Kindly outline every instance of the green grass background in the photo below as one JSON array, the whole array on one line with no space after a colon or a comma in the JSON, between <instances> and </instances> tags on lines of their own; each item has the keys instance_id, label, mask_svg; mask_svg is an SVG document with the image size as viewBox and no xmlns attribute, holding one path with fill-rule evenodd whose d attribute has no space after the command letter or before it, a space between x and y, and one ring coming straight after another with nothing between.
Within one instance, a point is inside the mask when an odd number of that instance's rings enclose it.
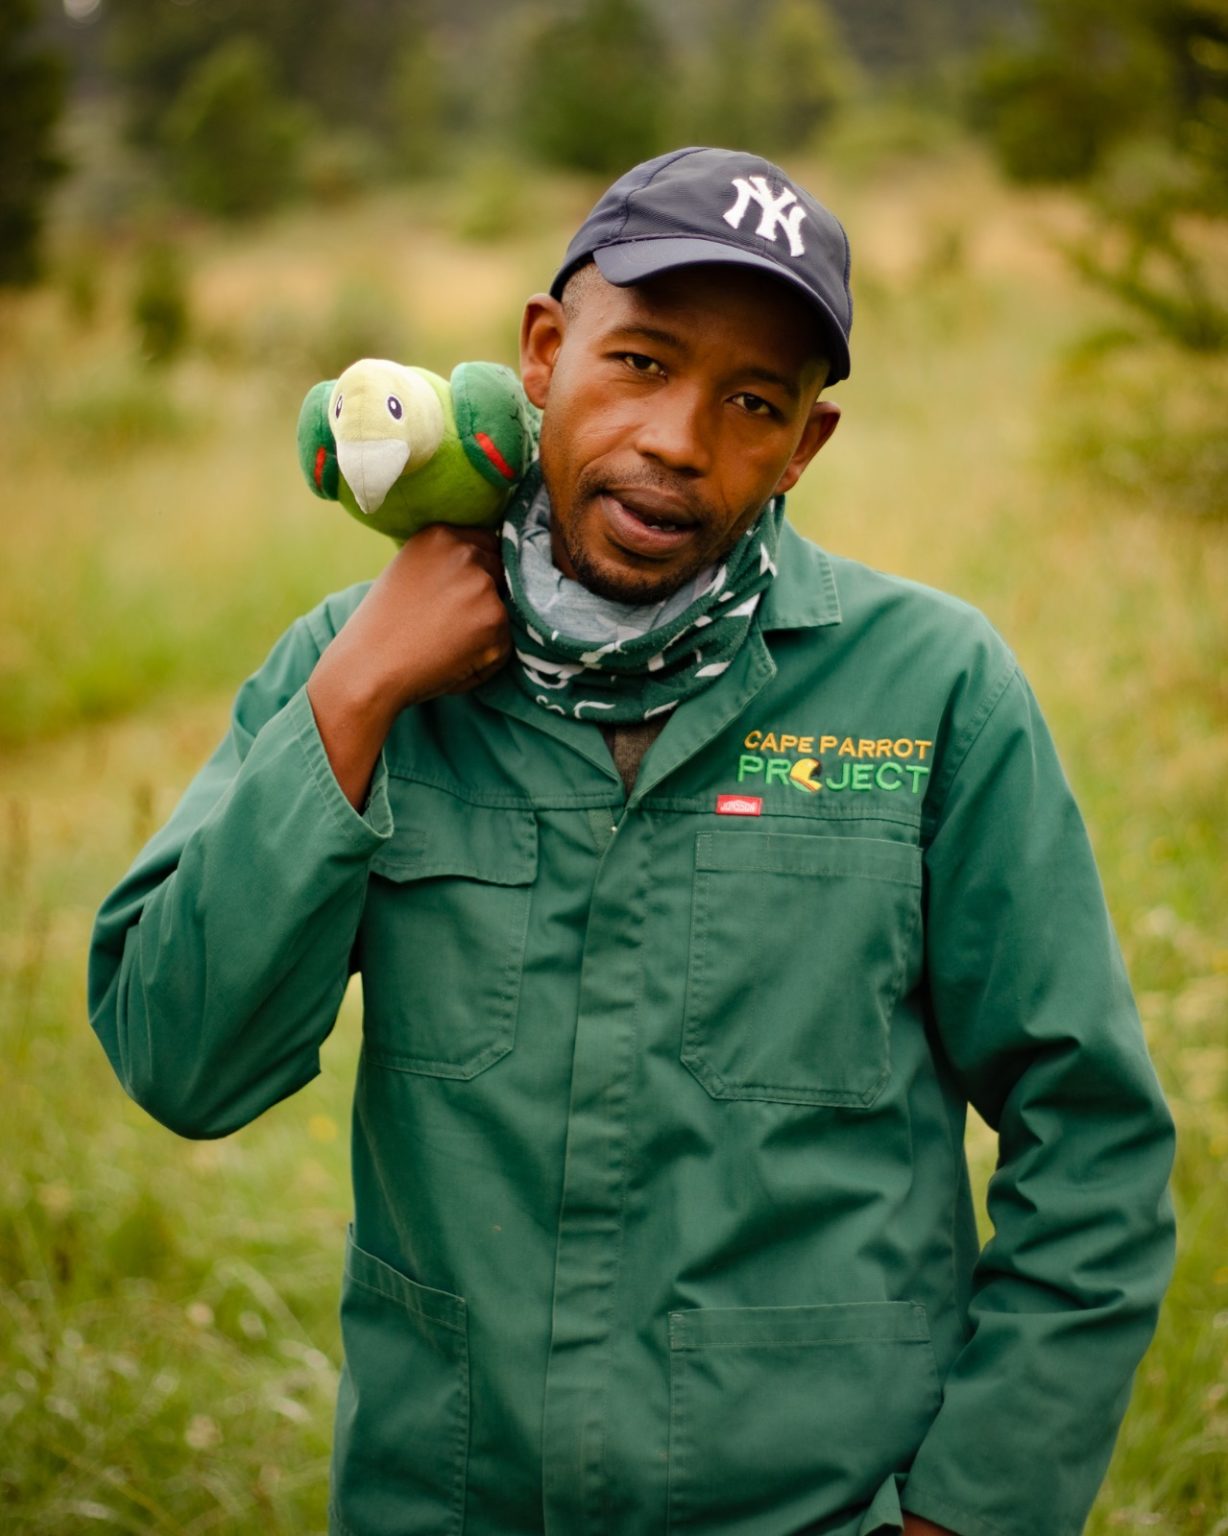
<instances>
[{"instance_id":1,"label":"green grass background","mask_svg":"<svg viewBox=\"0 0 1228 1536\"><path fill-rule=\"evenodd\" d=\"M194 343L180 362L158 371L141 362L127 318L133 261L121 243L77 259L73 280L0 302L0 416L9 488L0 571L0 1529L40 1536L106 1530L203 1536L207 1531L323 1532L342 1234L348 1213L347 1104L358 1039L358 998L349 997L326 1053L323 1075L293 1100L224 1143L186 1144L148 1121L122 1096L84 1020L84 961L93 910L222 731L230 694L290 620L328 590L376 572L390 549L333 508L314 500L298 478L293 425L303 392L365 351L448 369L464 356L512 360L522 297L545 284L592 187L559 180L489 211L465 185L294 213L243 234L184 229ZM1189 465L1220 430L1228 377L1154 343L1121 348L1110 337L1121 318L1068 274L1054 244L1078 223L1073 206L1001 191L975 156L882 167L837 181L821 169L801 167L846 217L857 256L853 378L835 392L846 411L839 433L790 501L799 524L831 548L948 589L984 607L1018 652L1044 705L1089 823L1156 1059L1181 1129L1177 1179L1181 1257L1156 1343L1142 1369L1091 1533L1228 1533L1228 522L1190 513ZM981 1183L993 1144L982 1126L969 1134ZM76 291L87 258L92 315Z\"/></svg>"}]
</instances>

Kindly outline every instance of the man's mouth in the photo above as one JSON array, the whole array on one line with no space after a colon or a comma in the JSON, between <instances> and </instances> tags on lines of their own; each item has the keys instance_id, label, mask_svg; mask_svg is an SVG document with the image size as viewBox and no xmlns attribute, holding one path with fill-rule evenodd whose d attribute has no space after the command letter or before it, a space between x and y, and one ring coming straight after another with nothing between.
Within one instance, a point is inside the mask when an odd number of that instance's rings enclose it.
<instances>
[{"instance_id":1,"label":"man's mouth","mask_svg":"<svg viewBox=\"0 0 1228 1536\"><path fill-rule=\"evenodd\" d=\"M642 521L647 527L671 530L675 530L686 525L678 521L655 516L632 508L627 508L625 503L623 503L624 508L630 511Z\"/></svg>"},{"instance_id":2,"label":"man's mouth","mask_svg":"<svg viewBox=\"0 0 1228 1536\"><path fill-rule=\"evenodd\" d=\"M700 526L700 520L691 509L669 495L637 488L624 490L604 489L596 499L605 521L607 534L618 547L631 554L645 558L662 558L668 556L691 539Z\"/></svg>"}]
</instances>

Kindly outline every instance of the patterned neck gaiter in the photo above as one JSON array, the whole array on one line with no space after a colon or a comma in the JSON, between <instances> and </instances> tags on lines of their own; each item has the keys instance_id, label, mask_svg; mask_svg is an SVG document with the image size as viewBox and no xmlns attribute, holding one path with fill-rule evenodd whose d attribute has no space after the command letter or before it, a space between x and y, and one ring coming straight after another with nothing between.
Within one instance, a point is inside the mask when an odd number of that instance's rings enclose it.
<instances>
[{"instance_id":1,"label":"patterned neck gaiter","mask_svg":"<svg viewBox=\"0 0 1228 1536\"><path fill-rule=\"evenodd\" d=\"M630 606L599 597L563 575L553 564L550 546L550 504L538 464L529 470L507 511L501 534L515 656L513 668L519 686L542 707L572 718L618 723L661 717L724 673L747 635L760 598L774 574L785 499L775 496L718 567L707 569L661 602Z\"/></svg>"}]
</instances>

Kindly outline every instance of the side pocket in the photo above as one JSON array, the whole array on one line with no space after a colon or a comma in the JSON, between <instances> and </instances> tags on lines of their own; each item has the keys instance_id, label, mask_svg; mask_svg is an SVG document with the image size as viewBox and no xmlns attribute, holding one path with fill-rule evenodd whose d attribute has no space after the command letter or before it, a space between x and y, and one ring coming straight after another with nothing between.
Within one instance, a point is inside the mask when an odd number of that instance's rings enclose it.
<instances>
[{"instance_id":1,"label":"side pocket","mask_svg":"<svg viewBox=\"0 0 1228 1536\"><path fill-rule=\"evenodd\" d=\"M469 1376L466 1303L462 1298L424 1286L355 1245L351 1228L347 1242L341 1313L345 1359L339 1392L333 1453L331 1497L334 1522L351 1536L459 1536L463 1528L469 1428Z\"/></svg>"},{"instance_id":2,"label":"side pocket","mask_svg":"<svg viewBox=\"0 0 1228 1536\"><path fill-rule=\"evenodd\" d=\"M940 1392L924 1306L906 1301L786 1307L717 1309L675 1312L669 1318L670 1374L669 1532L674 1536L755 1536L765 1530L802 1530L869 1507L889 1477L907 1468L940 1404Z\"/></svg>"}]
</instances>

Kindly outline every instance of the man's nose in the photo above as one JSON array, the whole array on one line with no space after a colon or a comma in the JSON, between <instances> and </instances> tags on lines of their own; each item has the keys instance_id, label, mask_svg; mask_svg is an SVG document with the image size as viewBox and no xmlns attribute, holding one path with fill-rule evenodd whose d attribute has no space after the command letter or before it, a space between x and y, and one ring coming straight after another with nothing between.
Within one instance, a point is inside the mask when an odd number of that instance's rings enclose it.
<instances>
[{"instance_id":1,"label":"man's nose","mask_svg":"<svg viewBox=\"0 0 1228 1536\"><path fill-rule=\"evenodd\" d=\"M712 428L705 403L698 392L677 384L658 391L645 403L644 414L636 438L636 447L643 456L653 458L676 472L704 474L710 466L712 449L711 436Z\"/></svg>"}]
</instances>

